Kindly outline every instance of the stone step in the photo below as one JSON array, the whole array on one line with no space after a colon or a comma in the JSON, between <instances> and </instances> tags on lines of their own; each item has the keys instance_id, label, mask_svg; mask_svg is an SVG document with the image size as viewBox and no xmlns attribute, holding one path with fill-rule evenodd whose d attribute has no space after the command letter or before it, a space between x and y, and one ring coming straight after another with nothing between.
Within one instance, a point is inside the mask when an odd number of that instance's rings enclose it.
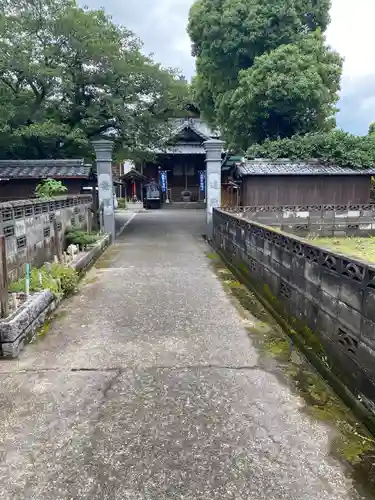
<instances>
[{"instance_id":1,"label":"stone step","mask_svg":"<svg viewBox=\"0 0 375 500\"><path fill-rule=\"evenodd\" d=\"M202 202L172 202L170 203L163 203L162 209L205 209L206 207L206 203Z\"/></svg>"}]
</instances>

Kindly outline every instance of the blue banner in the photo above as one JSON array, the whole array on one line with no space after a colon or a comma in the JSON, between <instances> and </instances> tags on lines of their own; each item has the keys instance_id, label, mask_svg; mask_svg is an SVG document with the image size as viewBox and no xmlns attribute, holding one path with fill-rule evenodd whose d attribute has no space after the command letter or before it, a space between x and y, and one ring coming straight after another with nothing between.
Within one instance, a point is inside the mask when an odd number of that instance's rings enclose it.
<instances>
[{"instance_id":1,"label":"blue banner","mask_svg":"<svg viewBox=\"0 0 375 500\"><path fill-rule=\"evenodd\" d=\"M200 190L203 192L205 192L205 187L206 175L205 171L201 171L199 172L200 178Z\"/></svg>"},{"instance_id":2,"label":"blue banner","mask_svg":"<svg viewBox=\"0 0 375 500\"><path fill-rule=\"evenodd\" d=\"M161 171L160 174L160 183L162 191L162 192L166 193L167 191L167 172L165 171Z\"/></svg>"}]
</instances>

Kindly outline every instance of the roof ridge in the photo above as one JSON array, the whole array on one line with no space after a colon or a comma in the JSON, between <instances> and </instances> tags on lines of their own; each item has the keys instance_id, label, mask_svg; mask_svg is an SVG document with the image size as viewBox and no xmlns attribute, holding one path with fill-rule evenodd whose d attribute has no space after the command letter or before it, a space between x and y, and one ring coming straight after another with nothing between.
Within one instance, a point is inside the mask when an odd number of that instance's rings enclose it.
<instances>
[{"instance_id":1,"label":"roof ridge","mask_svg":"<svg viewBox=\"0 0 375 500\"><path fill-rule=\"evenodd\" d=\"M0 160L0 164L26 164L24 165L33 164L41 165L44 164L56 164L60 163L71 164L78 164L83 165L84 163L84 159L82 158L78 158L76 159L14 159Z\"/></svg>"},{"instance_id":2,"label":"roof ridge","mask_svg":"<svg viewBox=\"0 0 375 500\"><path fill-rule=\"evenodd\" d=\"M86 165L83 163L61 162L45 163L47 162L29 163L26 164L23 162L10 163L6 161L0 163L0 177L9 179L32 178L36 179L43 178L67 178L76 177L89 178L92 167L91 165Z\"/></svg>"},{"instance_id":3,"label":"roof ridge","mask_svg":"<svg viewBox=\"0 0 375 500\"><path fill-rule=\"evenodd\" d=\"M350 166L342 166L326 162L324 163L318 160L310 161L300 160L280 161L267 159L247 160L238 167L241 175L341 175L375 175L375 167L371 168L357 168Z\"/></svg>"},{"instance_id":4,"label":"roof ridge","mask_svg":"<svg viewBox=\"0 0 375 500\"><path fill-rule=\"evenodd\" d=\"M314 158L303 160L305 159L296 160L289 158L279 158L275 159L269 158L255 158L249 159L245 158L245 163L248 162L254 162L275 163L279 164L285 163L302 164L300 163L306 164L304 163L313 164L326 164L330 162L323 162L318 159Z\"/></svg>"}]
</instances>

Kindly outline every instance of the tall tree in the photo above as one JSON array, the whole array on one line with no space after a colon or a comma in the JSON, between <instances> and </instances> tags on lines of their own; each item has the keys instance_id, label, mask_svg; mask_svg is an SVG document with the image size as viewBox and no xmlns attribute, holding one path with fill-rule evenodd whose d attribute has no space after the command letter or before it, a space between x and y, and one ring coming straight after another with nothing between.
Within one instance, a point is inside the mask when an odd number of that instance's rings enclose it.
<instances>
[{"instance_id":1,"label":"tall tree","mask_svg":"<svg viewBox=\"0 0 375 500\"><path fill-rule=\"evenodd\" d=\"M294 160L304 160L317 159L324 164L332 164L345 167L364 168L373 168L375 161L375 136L371 135L365 136L356 136L337 129L326 132L324 131L304 134L277 140L266 140L262 143L252 145L247 151L247 158L269 158L274 160L278 159L287 158Z\"/></svg>"},{"instance_id":2,"label":"tall tree","mask_svg":"<svg viewBox=\"0 0 375 500\"><path fill-rule=\"evenodd\" d=\"M141 42L124 27L115 25L103 10L89 10L78 7L74 0L20 0L15 4L9 0L0 0L0 154L4 157L61 157L90 154L90 139L102 134L108 134L115 138L117 144L129 157L134 149L139 151L160 142L167 132L166 109L179 105L179 87L181 83L174 72L165 70L141 53Z\"/></svg>"},{"instance_id":3,"label":"tall tree","mask_svg":"<svg viewBox=\"0 0 375 500\"><path fill-rule=\"evenodd\" d=\"M318 31L305 37L299 43L282 45L270 52L256 58L251 69L240 71L237 88L233 92L225 108L221 104L220 111L224 109L223 118L223 127L230 144L236 144L245 149L249 144L249 138L259 143L267 138L275 139L322 130L329 130L335 123L334 117L336 111L335 105L338 99L338 91L340 87L341 61L337 54L327 49L322 42L322 36Z\"/></svg>"},{"instance_id":4,"label":"tall tree","mask_svg":"<svg viewBox=\"0 0 375 500\"><path fill-rule=\"evenodd\" d=\"M237 116L246 120L250 111L264 116L263 126L268 114L267 134L284 136L296 131L280 128L280 121L287 123L294 113L294 102L300 111L303 102L300 92L295 103L296 93L290 93L290 108L277 109L277 113L283 112L283 119L277 119L274 127L272 127L274 98L266 98L267 103L256 97L253 99L248 96L249 89L254 89L259 97L260 89L258 80L266 68L271 71L274 79L285 78L285 71L278 61L277 54L281 55L288 68L293 70L287 86L292 89L293 79L297 79L301 91L301 77L298 70L304 70L311 61L311 33L318 32L314 41L314 47L317 52L316 60L322 60L313 66L315 70L314 81L318 83L318 88L314 90L318 106L315 112L316 122L310 121L313 127L331 117L334 105L337 99L338 80L337 75L341 70L341 62L338 55L325 46L323 34L329 22L330 0L275 0L271 2L260 0L196 0L191 9L188 29L193 45L193 53L196 57L197 73L195 88L199 105L204 115L208 120L221 128L230 140L238 135L230 132ZM237 146L246 147L257 138L248 134L246 142L242 136ZM254 125L243 123L250 133L254 129ZM299 60L295 69L293 58L297 56ZM322 93L322 103L318 102L318 93ZM232 115L234 100L238 106ZM305 107L310 111L311 98ZM270 92L275 94L271 84ZM293 48L294 43L299 47ZM282 49L285 45L290 48ZM310 69L310 76L314 70ZM278 50L282 52L274 54Z\"/></svg>"}]
</instances>

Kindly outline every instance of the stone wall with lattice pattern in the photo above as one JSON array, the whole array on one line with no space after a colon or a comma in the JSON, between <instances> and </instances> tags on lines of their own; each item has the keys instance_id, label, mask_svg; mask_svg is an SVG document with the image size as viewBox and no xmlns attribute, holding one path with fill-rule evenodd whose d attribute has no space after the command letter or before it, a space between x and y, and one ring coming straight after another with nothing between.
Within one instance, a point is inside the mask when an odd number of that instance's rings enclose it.
<instances>
[{"instance_id":1,"label":"stone wall with lattice pattern","mask_svg":"<svg viewBox=\"0 0 375 500\"><path fill-rule=\"evenodd\" d=\"M231 206L224 206L225 210L247 220L256 221L271 227L276 227L286 232L302 236L310 234L315 234L321 236L366 236L375 234L375 204L351 204L347 205L295 205L273 206L249 206L245 207Z\"/></svg>"},{"instance_id":2,"label":"stone wall with lattice pattern","mask_svg":"<svg viewBox=\"0 0 375 500\"><path fill-rule=\"evenodd\" d=\"M340 377L356 396L367 403L371 410L375 410L375 267L370 264L331 252L298 238L222 210L214 210L213 242L216 247L235 267L241 271L264 297L269 300L300 334L299 338L307 342L307 349L312 348L308 344L312 339L318 342L317 354L330 370Z\"/></svg>"},{"instance_id":3,"label":"stone wall with lattice pattern","mask_svg":"<svg viewBox=\"0 0 375 500\"><path fill-rule=\"evenodd\" d=\"M45 262L52 261L55 255L59 253L63 248L65 232L70 229L87 227L91 218L90 209L93 199L88 195L58 197L50 200L21 200L12 202L0 203L0 234L5 235L7 272L9 280L12 281L24 275L26 263L39 267Z\"/></svg>"}]
</instances>

